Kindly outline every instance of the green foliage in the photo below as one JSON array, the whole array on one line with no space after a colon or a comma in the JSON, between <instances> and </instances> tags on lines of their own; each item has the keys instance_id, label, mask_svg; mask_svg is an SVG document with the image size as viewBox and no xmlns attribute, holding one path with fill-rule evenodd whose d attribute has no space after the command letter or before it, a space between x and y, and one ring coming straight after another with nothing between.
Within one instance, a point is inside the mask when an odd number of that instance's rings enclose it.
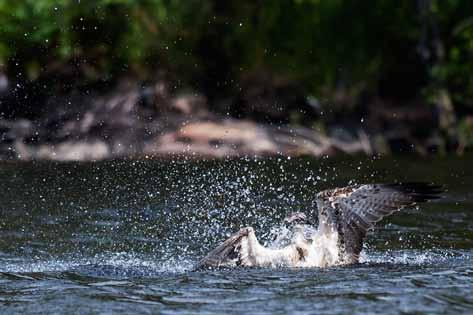
<instances>
[{"instance_id":1,"label":"green foliage","mask_svg":"<svg viewBox=\"0 0 473 315\"><path fill-rule=\"evenodd\" d=\"M13 0L0 0L0 62L5 64L12 60L25 66L32 62L40 63L43 68L58 60L65 62L77 58L90 62L103 75L125 70L130 66L146 68L149 61L162 59L171 46L182 40L181 33L186 35L186 31L181 25L187 11L191 12L191 6L182 1L149 0L140 2L129 0L106 0L92 1L64 0L60 1L44 0L40 1L32 0L19 1ZM178 50L175 55L183 55L183 52ZM174 14L169 13L176 9Z\"/></svg>"},{"instance_id":2,"label":"green foliage","mask_svg":"<svg viewBox=\"0 0 473 315\"><path fill-rule=\"evenodd\" d=\"M455 105L472 106L473 90L473 2L468 0L395 1L323 0L242 1L198 0L22 0L0 0L0 67L12 69L17 66L32 79L56 66L78 61L88 65L87 79L94 80L106 78L121 73L133 72L145 78L151 77L156 69L164 69L178 74L185 84L197 85L206 80L224 89L238 89L238 82L245 73L266 70L303 83L307 93L330 100L337 89L346 88L355 99L364 91L390 94L390 86L415 98L422 90L428 98L439 86L448 88ZM438 56L436 40L440 41L444 52L443 56ZM430 53L430 57L422 59L419 46ZM419 2L429 3L424 13L418 7Z\"/></svg>"},{"instance_id":3,"label":"green foliage","mask_svg":"<svg viewBox=\"0 0 473 315\"><path fill-rule=\"evenodd\" d=\"M459 122L458 127L458 133L459 137L458 138L460 146L459 146L462 150L467 147L473 147L473 118L471 117L466 117L468 118L464 118Z\"/></svg>"},{"instance_id":4,"label":"green foliage","mask_svg":"<svg viewBox=\"0 0 473 315\"><path fill-rule=\"evenodd\" d=\"M447 88L454 103L458 109L467 108L473 108L473 78L471 74L473 70L473 2L456 0L442 1L432 1L431 9L428 13L433 20L437 22L438 42L432 49L436 59L432 64L430 71L430 82L424 90L426 97L435 96L441 88Z\"/></svg>"}]
</instances>

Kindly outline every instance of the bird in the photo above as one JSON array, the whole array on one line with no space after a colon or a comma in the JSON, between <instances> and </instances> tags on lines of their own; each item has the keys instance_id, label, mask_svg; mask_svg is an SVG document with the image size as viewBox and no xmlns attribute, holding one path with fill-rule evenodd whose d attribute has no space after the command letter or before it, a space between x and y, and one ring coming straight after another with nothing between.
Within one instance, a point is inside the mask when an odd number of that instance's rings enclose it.
<instances>
[{"instance_id":1,"label":"bird","mask_svg":"<svg viewBox=\"0 0 473 315\"><path fill-rule=\"evenodd\" d=\"M291 214L283 221L291 226L289 234L280 237L285 245L279 248L265 247L258 241L255 231L252 227L244 227L224 241L195 264L193 270L219 268L252 267L293 267L297 268L312 267L326 267L358 263L367 233L378 222L384 218L407 207L411 207L419 203L439 198L443 190L441 186L425 183L393 183L389 184L361 184L325 190L317 193L315 198L318 214L318 226L312 225L305 214L301 212Z\"/></svg>"}]
</instances>

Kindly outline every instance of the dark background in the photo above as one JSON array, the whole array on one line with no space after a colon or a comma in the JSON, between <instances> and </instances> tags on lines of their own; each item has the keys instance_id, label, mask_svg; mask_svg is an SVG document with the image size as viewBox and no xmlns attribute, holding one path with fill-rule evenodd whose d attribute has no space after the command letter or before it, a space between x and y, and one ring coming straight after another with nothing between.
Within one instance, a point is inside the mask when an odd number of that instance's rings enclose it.
<instances>
[{"instance_id":1,"label":"dark background","mask_svg":"<svg viewBox=\"0 0 473 315\"><path fill-rule=\"evenodd\" d=\"M360 151L371 153L413 152L419 154L452 153L461 154L473 145L473 2L466 0L341 1L295 0L269 1L169 0L26 1L0 0L0 155L4 158L52 158L60 155L57 144L73 143L75 150L98 151L97 147L77 148L78 143L104 143L104 154L94 158L135 155L179 153L183 144L227 145L234 150L217 154L206 146L193 150L209 156L248 154L318 154L311 150L288 148L272 138L278 147L261 152L244 137L232 142L209 134L216 131L212 125L203 140L199 136L175 134L184 123L210 121L218 125L230 122L239 134L245 130L237 122L246 121L271 135L268 126L281 126L290 133L297 129L296 138L305 135L318 145L311 135L316 134L344 143L324 153ZM40 145L56 145L54 154L38 154ZM367 143L362 151L348 149L349 144L358 141ZM146 142L154 139L154 149L146 149ZM90 154L85 153L73 159L90 159ZM132 149L121 151L116 147L124 144ZM174 139L162 138L162 134L172 134ZM180 142L178 149L171 145Z\"/></svg>"}]
</instances>

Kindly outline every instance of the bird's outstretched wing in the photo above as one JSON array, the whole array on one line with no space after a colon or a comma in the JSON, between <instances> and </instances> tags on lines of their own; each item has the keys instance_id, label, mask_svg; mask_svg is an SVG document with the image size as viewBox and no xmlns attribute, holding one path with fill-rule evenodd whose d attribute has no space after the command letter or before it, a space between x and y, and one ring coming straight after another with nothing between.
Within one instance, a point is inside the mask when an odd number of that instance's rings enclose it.
<instances>
[{"instance_id":1,"label":"bird's outstretched wing","mask_svg":"<svg viewBox=\"0 0 473 315\"><path fill-rule=\"evenodd\" d=\"M232 235L226 240L209 253L196 264L193 268L193 270L198 270L206 268L231 267L235 267L240 265L241 261L241 255L242 247L246 240L250 231L248 228L243 228L236 233Z\"/></svg>"},{"instance_id":2,"label":"bird's outstretched wing","mask_svg":"<svg viewBox=\"0 0 473 315\"><path fill-rule=\"evenodd\" d=\"M202 259L194 266L193 270L227 267L238 267L236 266L250 267L295 266L299 261L304 261L308 253L306 242L296 242L279 249L273 249L265 247L259 243L256 237L254 229L250 227L246 227L231 236L218 246Z\"/></svg>"},{"instance_id":3,"label":"bird's outstretched wing","mask_svg":"<svg viewBox=\"0 0 473 315\"><path fill-rule=\"evenodd\" d=\"M357 185L323 191L317 194L317 201L319 224L319 231L323 233L338 232L339 259L344 263L352 263L357 262L362 249L363 241L369 228L386 216L416 203L438 198L442 191L440 187L424 183L408 183L404 184L373 184Z\"/></svg>"}]
</instances>

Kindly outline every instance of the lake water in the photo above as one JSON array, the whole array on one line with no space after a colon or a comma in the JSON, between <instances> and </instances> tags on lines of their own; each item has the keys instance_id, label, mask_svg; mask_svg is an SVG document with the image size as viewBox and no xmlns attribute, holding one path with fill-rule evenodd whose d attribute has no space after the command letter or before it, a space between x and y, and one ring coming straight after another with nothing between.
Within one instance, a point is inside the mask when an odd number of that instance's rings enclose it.
<instances>
[{"instance_id":1,"label":"lake water","mask_svg":"<svg viewBox=\"0 0 473 315\"><path fill-rule=\"evenodd\" d=\"M473 313L473 155L453 158L392 158L290 159L284 158L230 161L112 161L95 163L7 162L0 163L0 313L76 314L195 314L244 314L415 313L444 314ZM381 222L369 235L361 263L357 265L322 269L245 269L191 272L192 265L219 242L243 226L254 226L260 239L269 241L272 229L278 226L288 212L303 211L315 219L314 197L316 192L328 187L367 182L390 182L395 181L426 181L444 185L447 190L443 199L401 212Z\"/></svg>"}]
</instances>

